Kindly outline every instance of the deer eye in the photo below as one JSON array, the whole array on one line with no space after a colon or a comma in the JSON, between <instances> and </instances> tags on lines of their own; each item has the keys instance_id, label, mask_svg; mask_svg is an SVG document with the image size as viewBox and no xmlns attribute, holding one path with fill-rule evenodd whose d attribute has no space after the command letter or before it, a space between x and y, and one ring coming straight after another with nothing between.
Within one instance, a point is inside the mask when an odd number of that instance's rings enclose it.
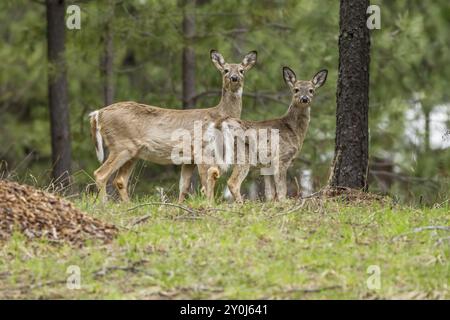
<instances>
[{"instance_id":1,"label":"deer eye","mask_svg":"<svg viewBox=\"0 0 450 320\"><path fill-rule=\"evenodd\" d=\"M298 93L300 90L297 88L295 88L294 91L296 93Z\"/></svg>"},{"instance_id":2,"label":"deer eye","mask_svg":"<svg viewBox=\"0 0 450 320\"><path fill-rule=\"evenodd\" d=\"M242 69L241 69L238 71L242 74L244 74L244 70Z\"/></svg>"},{"instance_id":3,"label":"deer eye","mask_svg":"<svg viewBox=\"0 0 450 320\"><path fill-rule=\"evenodd\" d=\"M314 90L313 89L309 89L309 93L312 94L314 93Z\"/></svg>"},{"instance_id":4,"label":"deer eye","mask_svg":"<svg viewBox=\"0 0 450 320\"><path fill-rule=\"evenodd\" d=\"M225 69L224 72L226 75L229 71L229 69Z\"/></svg>"}]
</instances>

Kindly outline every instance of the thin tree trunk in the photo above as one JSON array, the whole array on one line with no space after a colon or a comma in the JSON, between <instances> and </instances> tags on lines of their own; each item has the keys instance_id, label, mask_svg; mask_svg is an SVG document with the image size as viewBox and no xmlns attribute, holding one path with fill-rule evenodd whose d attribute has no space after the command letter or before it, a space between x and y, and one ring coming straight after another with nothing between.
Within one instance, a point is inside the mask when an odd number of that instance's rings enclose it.
<instances>
[{"instance_id":1,"label":"thin tree trunk","mask_svg":"<svg viewBox=\"0 0 450 320\"><path fill-rule=\"evenodd\" d=\"M181 4L183 7L183 20L182 25L184 41L184 45L182 55L182 103L183 109L195 108L195 103L194 98L196 94L195 85L195 51L193 45L195 34L195 16L194 12L196 4L196 0L182 0Z\"/></svg>"},{"instance_id":2,"label":"thin tree trunk","mask_svg":"<svg viewBox=\"0 0 450 320\"><path fill-rule=\"evenodd\" d=\"M425 119L424 138L425 141L424 142L425 152L427 153L431 150L430 131L431 120L430 117L431 111L427 108L423 108L424 115Z\"/></svg>"},{"instance_id":3,"label":"thin tree trunk","mask_svg":"<svg viewBox=\"0 0 450 320\"><path fill-rule=\"evenodd\" d=\"M114 58L113 26L114 16L114 0L109 0L109 16L108 20L105 24L105 28L104 33L102 37L103 49L103 53L101 58L100 67L103 80L103 89L104 105L109 105L113 103L114 99L114 72L113 68Z\"/></svg>"},{"instance_id":4,"label":"thin tree trunk","mask_svg":"<svg viewBox=\"0 0 450 320\"><path fill-rule=\"evenodd\" d=\"M369 0L340 0L339 69L337 92L337 107L335 152L329 184L334 187L339 186L360 189L367 189L368 143L368 119L369 87L370 41L369 30L366 25L366 11L369 5Z\"/></svg>"},{"instance_id":5,"label":"thin tree trunk","mask_svg":"<svg viewBox=\"0 0 450 320\"><path fill-rule=\"evenodd\" d=\"M195 52L193 44L195 36L195 14L196 0L180 0L179 3L182 9L183 13L182 27L183 35L182 64L182 109L190 109L195 108L195 98L196 94L195 85ZM190 190L196 189L199 183L199 177L196 170L192 177Z\"/></svg>"},{"instance_id":6,"label":"thin tree trunk","mask_svg":"<svg viewBox=\"0 0 450 320\"><path fill-rule=\"evenodd\" d=\"M67 92L66 65L65 56L65 13L66 9L64 0L46 0L47 24L48 54L49 69L48 70L48 89L50 120L51 134L53 178L64 185L69 184L69 179L71 167L71 145L69 115Z\"/></svg>"}]
</instances>

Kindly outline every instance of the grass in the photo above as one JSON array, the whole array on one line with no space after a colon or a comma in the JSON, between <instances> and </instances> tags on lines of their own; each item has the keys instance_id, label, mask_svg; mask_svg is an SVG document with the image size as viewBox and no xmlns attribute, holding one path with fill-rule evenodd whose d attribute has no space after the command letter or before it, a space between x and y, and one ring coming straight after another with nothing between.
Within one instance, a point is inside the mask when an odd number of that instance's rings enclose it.
<instances>
[{"instance_id":1,"label":"grass","mask_svg":"<svg viewBox=\"0 0 450 320\"><path fill-rule=\"evenodd\" d=\"M208 207L201 198L190 199L186 205L191 211L164 205L147 205L160 200L153 198L136 199L130 204L111 203L107 205L95 204L93 198L85 198L75 201L78 207L97 218L114 223L122 229L118 238L109 244L91 243L82 248L59 246L41 241L26 241L23 236L16 234L0 248L0 298L175 299L191 298L196 299L389 299L449 299L450 230L414 229L426 226L448 226L450 217L448 202L437 208L417 208L394 206L386 202L365 202L350 204L340 201L320 201L313 199L303 202L269 203L249 202L242 205L221 204L214 208ZM81 289L70 290L66 284L68 266L78 266L81 273ZM380 289L368 289L367 281L374 278L367 271L371 265L380 270ZM145 219L134 225L144 215Z\"/></svg>"}]
</instances>

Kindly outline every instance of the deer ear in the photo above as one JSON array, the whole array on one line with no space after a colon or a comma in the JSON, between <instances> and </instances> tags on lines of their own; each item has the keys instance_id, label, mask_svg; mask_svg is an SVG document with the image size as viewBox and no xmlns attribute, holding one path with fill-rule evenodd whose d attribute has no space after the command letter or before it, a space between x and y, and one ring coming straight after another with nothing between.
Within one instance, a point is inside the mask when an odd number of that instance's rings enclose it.
<instances>
[{"instance_id":1,"label":"deer ear","mask_svg":"<svg viewBox=\"0 0 450 320\"><path fill-rule=\"evenodd\" d=\"M257 51L251 51L246 55L241 63L245 70L249 70L250 69L256 64L257 60Z\"/></svg>"},{"instance_id":2,"label":"deer ear","mask_svg":"<svg viewBox=\"0 0 450 320\"><path fill-rule=\"evenodd\" d=\"M223 57L219 52L215 50L211 50L210 52L210 56L212 61L218 70L222 71L225 64L225 61Z\"/></svg>"},{"instance_id":3,"label":"deer ear","mask_svg":"<svg viewBox=\"0 0 450 320\"><path fill-rule=\"evenodd\" d=\"M313 77L312 82L314 85L316 89L322 86L325 82L327 78L328 71L325 69L320 71Z\"/></svg>"},{"instance_id":4,"label":"deer ear","mask_svg":"<svg viewBox=\"0 0 450 320\"><path fill-rule=\"evenodd\" d=\"M293 70L288 67L283 67L283 77L287 85L291 88L293 88L295 84L296 80L296 76Z\"/></svg>"}]
</instances>

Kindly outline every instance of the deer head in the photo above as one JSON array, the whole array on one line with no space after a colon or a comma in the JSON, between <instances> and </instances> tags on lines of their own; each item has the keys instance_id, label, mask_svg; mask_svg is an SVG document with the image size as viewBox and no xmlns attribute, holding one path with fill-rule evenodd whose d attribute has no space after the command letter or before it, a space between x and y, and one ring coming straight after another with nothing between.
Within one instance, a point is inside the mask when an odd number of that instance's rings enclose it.
<instances>
[{"instance_id":1,"label":"deer head","mask_svg":"<svg viewBox=\"0 0 450 320\"><path fill-rule=\"evenodd\" d=\"M320 88L325 82L327 78L328 71L324 69L318 72L312 79L308 81L302 80L297 80L296 76L293 70L288 67L283 67L283 77L285 81L290 88L293 95L293 100L296 104L300 105L307 106L311 103L313 98L315 94L316 89Z\"/></svg>"},{"instance_id":2,"label":"deer head","mask_svg":"<svg viewBox=\"0 0 450 320\"><path fill-rule=\"evenodd\" d=\"M237 92L243 88L244 76L246 72L254 66L257 60L257 52L253 51L249 52L244 58L241 63L237 64L226 63L223 57L219 52L215 50L211 50L210 55L212 61L218 70L222 73L223 79L223 88L228 91Z\"/></svg>"}]
</instances>

